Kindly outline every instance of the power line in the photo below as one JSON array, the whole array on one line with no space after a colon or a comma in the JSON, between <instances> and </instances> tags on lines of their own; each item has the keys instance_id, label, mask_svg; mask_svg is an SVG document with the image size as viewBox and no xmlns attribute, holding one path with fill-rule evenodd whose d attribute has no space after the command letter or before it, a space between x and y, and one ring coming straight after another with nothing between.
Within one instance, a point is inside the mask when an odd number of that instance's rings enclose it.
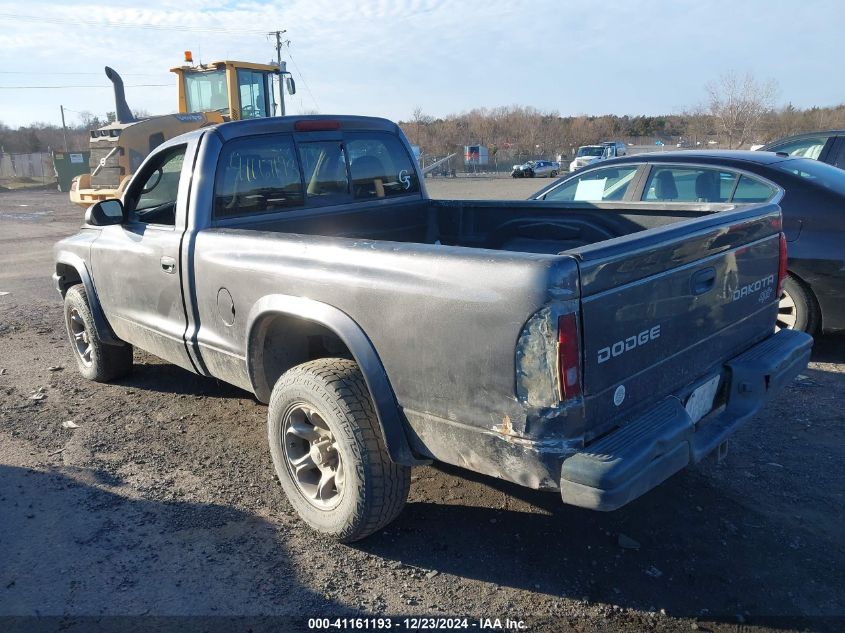
<instances>
[{"instance_id":1,"label":"power line","mask_svg":"<svg viewBox=\"0 0 845 633\"><path fill-rule=\"evenodd\" d=\"M320 110L319 105L301 71L295 61L290 51L290 46L288 46L288 54L302 81L306 88L318 111Z\"/></svg>"},{"instance_id":2,"label":"power line","mask_svg":"<svg viewBox=\"0 0 845 633\"><path fill-rule=\"evenodd\" d=\"M94 85L58 85L56 86L0 86L0 90L9 90L13 89L17 90L26 89L76 89L80 88L89 89L112 89L114 86ZM133 85L127 85L126 88L151 87L169 87L173 84L137 84Z\"/></svg>"},{"instance_id":3,"label":"power line","mask_svg":"<svg viewBox=\"0 0 845 633\"><path fill-rule=\"evenodd\" d=\"M37 75L68 76L83 75L92 76L102 76L104 72L70 72L46 71L38 70ZM145 76L147 77L164 76L165 73L120 73L124 76ZM34 71L0 71L0 74L29 75L34 74Z\"/></svg>"},{"instance_id":4,"label":"power line","mask_svg":"<svg viewBox=\"0 0 845 633\"><path fill-rule=\"evenodd\" d=\"M15 20L62 25L69 25L85 27L106 28L141 29L161 31L188 32L201 32L225 34L252 35L265 33L264 29L240 29L228 27L163 25L146 23L134 23L111 21L94 21L69 18L58 18L47 16L35 16L5 13L0 13L0 19L9 20Z\"/></svg>"}]
</instances>

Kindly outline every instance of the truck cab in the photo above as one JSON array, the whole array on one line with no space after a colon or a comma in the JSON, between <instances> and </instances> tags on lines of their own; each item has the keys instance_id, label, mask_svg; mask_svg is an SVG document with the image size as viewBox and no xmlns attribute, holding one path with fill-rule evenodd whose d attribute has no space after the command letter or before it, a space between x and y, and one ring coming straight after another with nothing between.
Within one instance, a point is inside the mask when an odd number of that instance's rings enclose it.
<instances>
[{"instance_id":1,"label":"truck cab","mask_svg":"<svg viewBox=\"0 0 845 633\"><path fill-rule=\"evenodd\" d=\"M579 147L574 160L570 164L569 172L573 172L581 168L598 161L626 155L626 146L624 142L618 141L609 141L594 145L588 145Z\"/></svg>"}]
</instances>

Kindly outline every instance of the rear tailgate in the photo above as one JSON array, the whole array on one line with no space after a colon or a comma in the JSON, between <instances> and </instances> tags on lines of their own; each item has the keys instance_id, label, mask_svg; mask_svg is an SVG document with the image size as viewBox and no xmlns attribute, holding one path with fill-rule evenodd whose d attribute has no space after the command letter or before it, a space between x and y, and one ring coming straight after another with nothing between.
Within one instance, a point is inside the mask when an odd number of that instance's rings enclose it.
<instances>
[{"instance_id":1,"label":"rear tailgate","mask_svg":"<svg viewBox=\"0 0 845 633\"><path fill-rule=\"evenodd\" d=\"M724 362L772 333L776 316L779 257L780 208L773 204L723 212L597 244L580 251L584 367L583 376L587 427L586 441L603 433L654 402L718 372Z\"/></svg>"}]
</instances>

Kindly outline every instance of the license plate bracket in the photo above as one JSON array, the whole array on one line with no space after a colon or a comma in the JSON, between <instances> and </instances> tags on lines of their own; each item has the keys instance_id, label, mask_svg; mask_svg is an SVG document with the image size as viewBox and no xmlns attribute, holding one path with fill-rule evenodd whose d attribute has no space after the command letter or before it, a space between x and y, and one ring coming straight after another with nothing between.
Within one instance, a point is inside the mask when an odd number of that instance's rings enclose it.
<instances>
[{"instance_id":1,"label":"license plate bracket","mask_svg":"<svg viewBox=\"0 0 845 633\"><path fill-rule=\"evenodd\" d=\"M716 375L694 389L687 399L685 405L685 409L692 419L693 425L713 410L715 399L719 389L721 376Z\"/></svg>"}]
</instances>

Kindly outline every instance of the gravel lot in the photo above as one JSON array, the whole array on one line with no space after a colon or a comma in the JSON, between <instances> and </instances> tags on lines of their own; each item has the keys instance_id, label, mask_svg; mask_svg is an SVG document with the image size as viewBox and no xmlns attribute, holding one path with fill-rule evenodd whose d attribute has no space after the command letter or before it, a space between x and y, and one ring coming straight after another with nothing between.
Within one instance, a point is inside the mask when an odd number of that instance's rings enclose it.
<instances>
[{"instance_id":1,"label":"gravel lot","mask_svg":"<svg viewBox=\"0 0 845 633\"><path fill-rule=\"evenodd\" d=\"M62 323L60 299L51 288L52 242L77 230L83 213L57 192L0 192L0 630L168 630L192 624L199 630L285 630L306 625L305 617L345 615L448 615L523 620L529 630L627 631L754 630L842 630L845 625L844 449L845 337L827 336L818 341L811 368L736 436L726 461L690 468L620 511L603 515L561 505L558 495L531 491L441 465L416 469L407 510L387 530L351 547L322 541L298 521L275 479L265 440L265 408L244 391L190 374L136 350L134 375L114 385L88 384L76 371ZM547 181L451 179L426 182L433 197L525 198ZM51 616L44 620L13 620L10 616ZM204 620L152 616L208 616Z\"/></svg>"}]
</instances>

